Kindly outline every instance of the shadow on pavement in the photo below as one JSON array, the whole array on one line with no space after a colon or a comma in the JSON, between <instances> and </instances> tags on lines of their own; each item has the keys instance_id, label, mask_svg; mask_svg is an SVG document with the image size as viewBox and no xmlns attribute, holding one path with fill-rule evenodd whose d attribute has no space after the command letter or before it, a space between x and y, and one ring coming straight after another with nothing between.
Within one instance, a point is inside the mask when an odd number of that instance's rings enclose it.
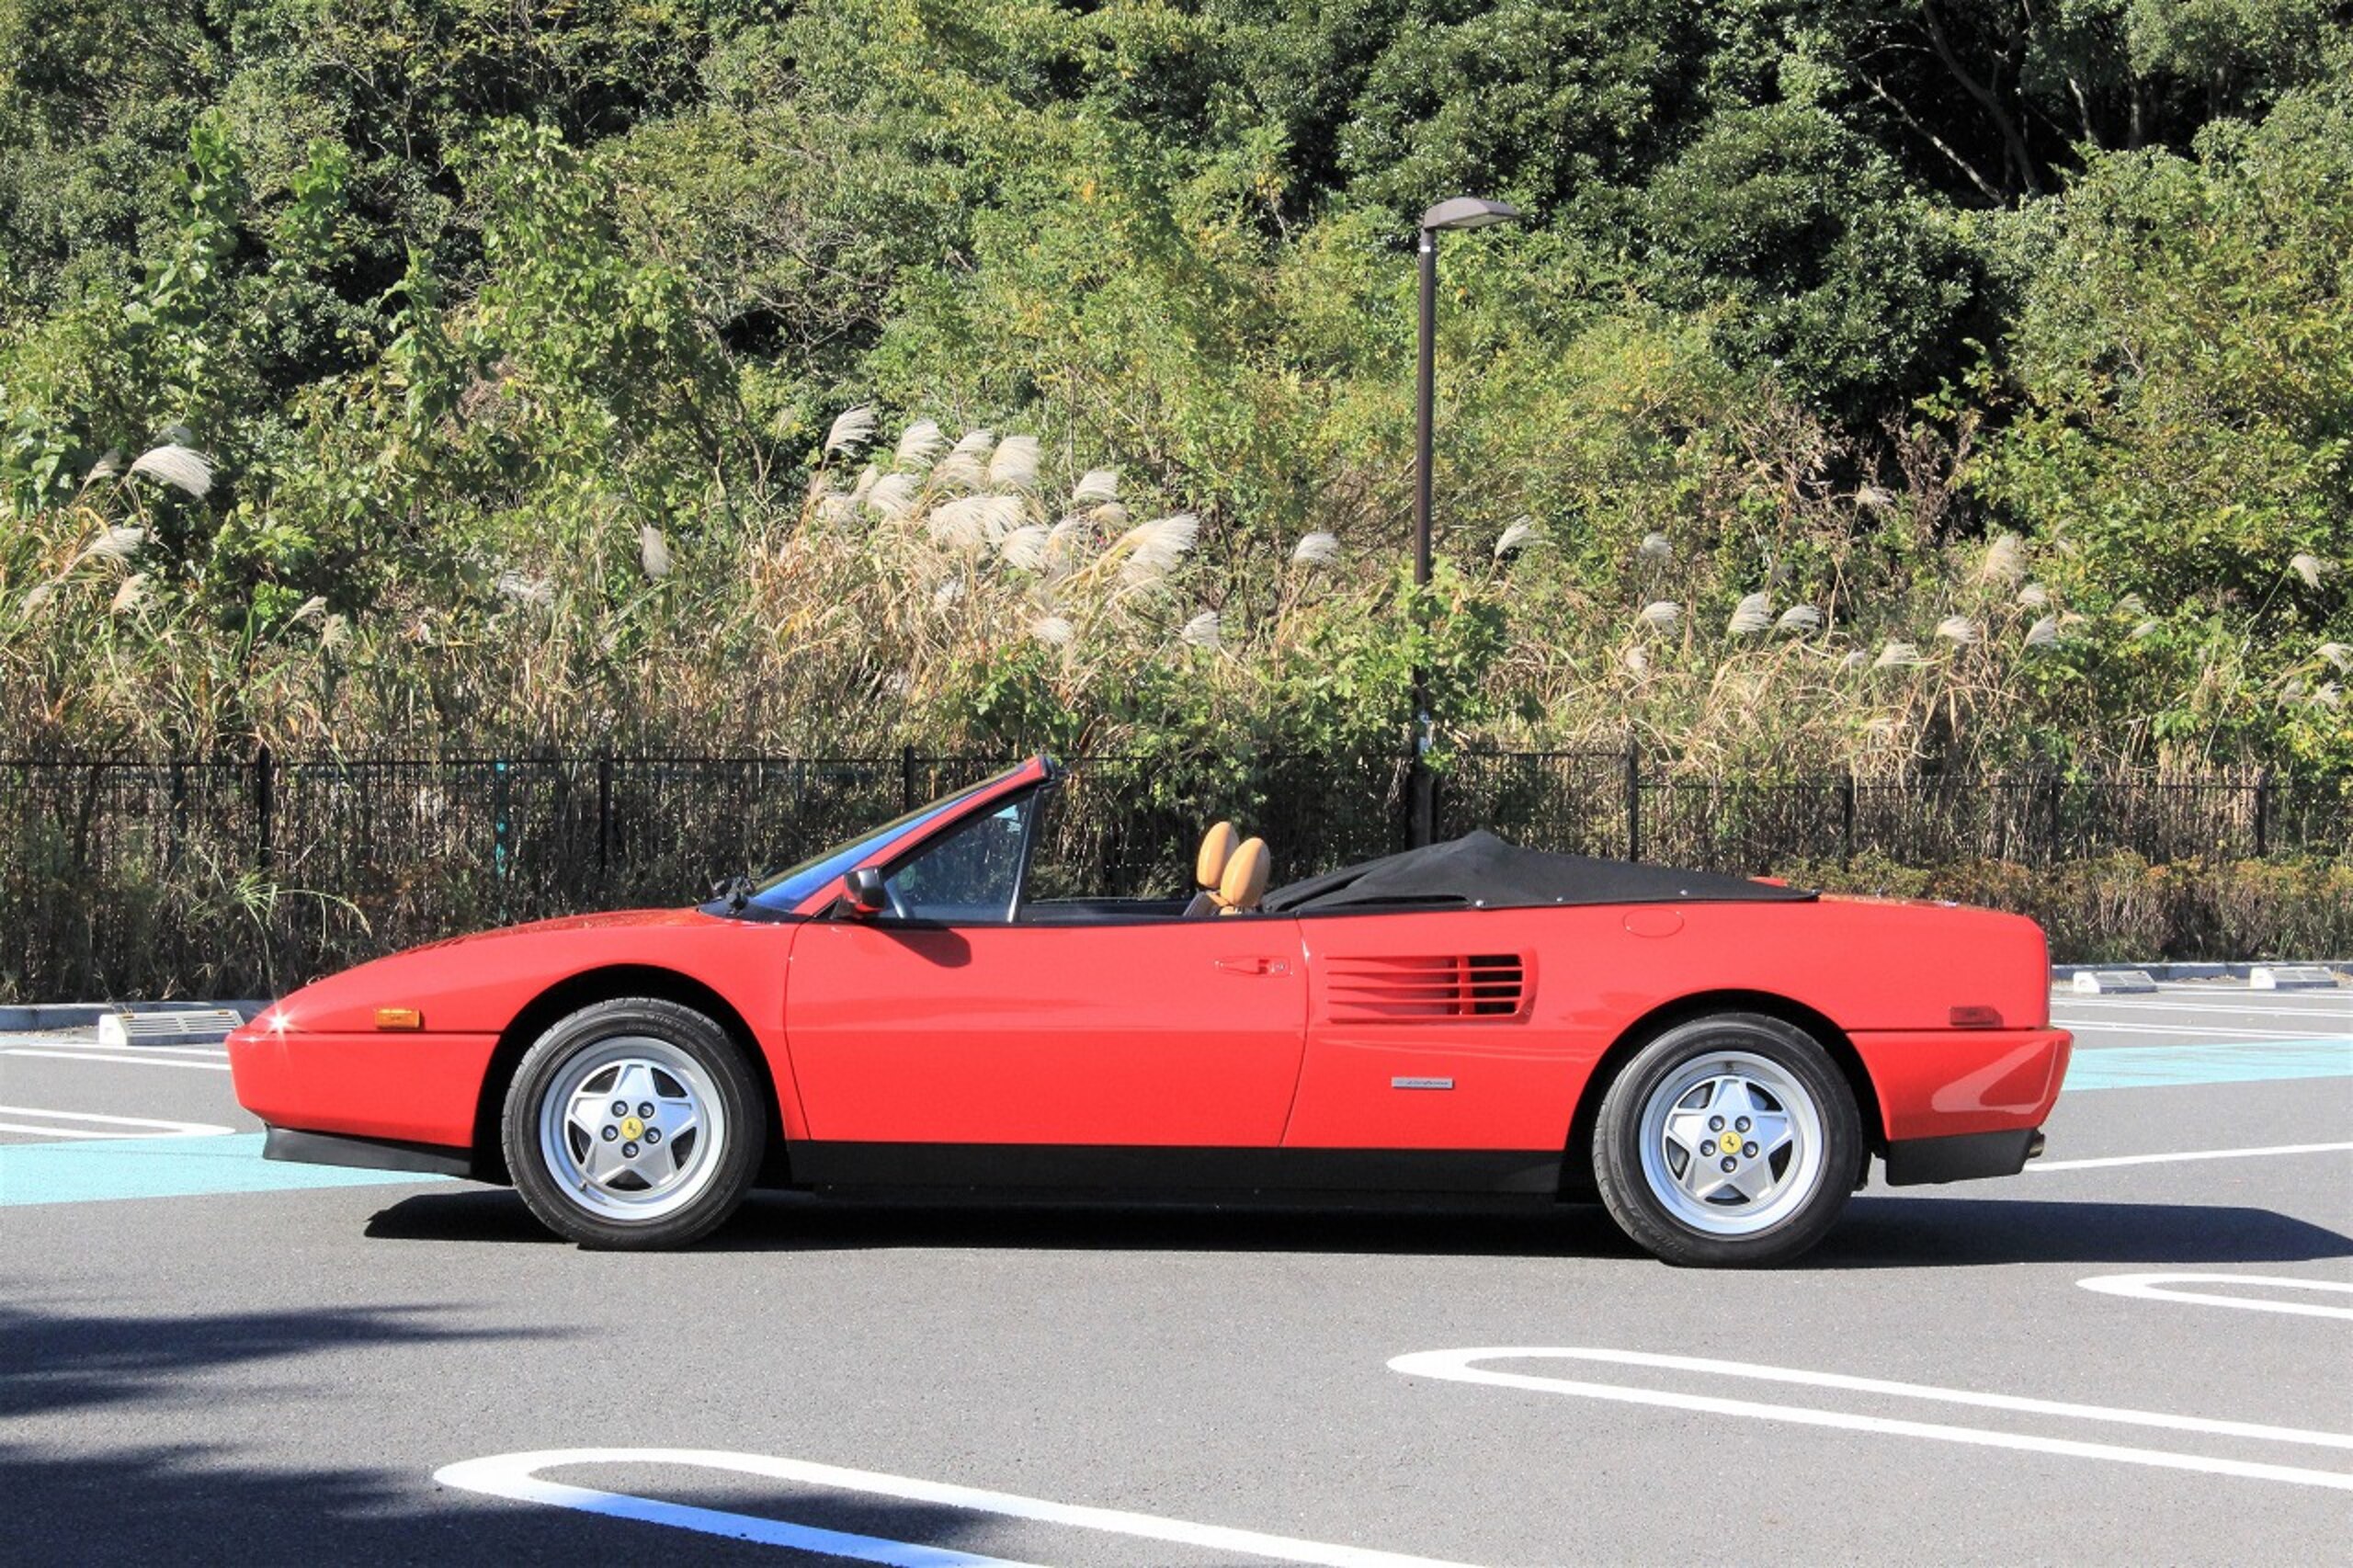
<instances>
[{"instance_id":1,"label":"shadow on pavement","mask_svg":"<svg viewBox=\"0 0 2353 1568\"><path fill-rule=\"evenodd\" d=\"M537 1337L542 1330L456 1328L435 1323L436 1308L336 1308L193 1315L100 1316L77 1313L49 1313L17 1306L0 1306L0 1415L17 1418L76 1408L189 1396L188 1380L222 1368L369 1345L386 1346L461 1339Z\"/></svg>"},{"instance_id":2,"label":"shadow on pavement","mask_svg":"<svg viewBox=\"0 0 2353 1568\"><path fill-rule=\"evenodd\" d=\"M2239 1206L1957 1198L1858 1197L1836 1230L1800 1267L1848 1268L1960 1267L2018 1263L2208 1265L2303 1262L2353 1256L2353 1238L2272 1210Z\"/></svg>"},{"instance_id":3,"label":"shadow on pavement","mask_svg":"<svg viewBox=\"0 0 2353 1568\"><path fill-rule=\"evenodd\" d=\"M316 1352L385 1351L436 1343L549 1337L555 1330L466 1328L437 1321L439 1308L348 1308L174 1315L104 1315L0 1305L0 1496L9 1500L6 1560L28 1563L563 1563L642 1561L767 1563L822 1561L797 1551L451 1490L432 1479L437 1465L489 1452L466 1432L467 1389L419 1387L416 1399L448 1401L447 1449L424 1459L377 1463L349 1442L303 1441L325 1407L352 1394L342 1382L300 1381L302 1359ZM790 1487L669 1466L561 1470L560 1478L641 1494L938 1546L984 1550L1006 1521L941 1505ZM207 1386L213 1374L282 1363L267 1390ZM274 1460L258 1460L235 1439L259 1423ZM159 1429L202 1431L203 1442L158 1441ZM676 1439L667 1430L640 1439L655 1445Z\"/></svg>"},{"instance_id":4,"label":"shadow on pavement","mask_svg":"<svg viewBox=\"0 0 2353 1568\"><path fill-rule=\"evenodd\" d=\"M342 1462L331 1467L256 1465L219 1446L54 1450L38 1442L0 1443L0 1494L10 1497L9 1556L26 1563L402 1564L665 1562L779 1565L840 1561L652 1524L476 1495L443 1487L432 1479L431 1466L374 1471ZM790 1520L938 1547L986 1551L1006 1522L961 1509L926 1502L858 1498L853 1504L837 1494L790 1497ZM690 1471L650 1471L645 1485L613 1488L732 1511L775 1515L786 1497L747 1487L704 1489ZM554 1470L555 1479L596 1484L612 1474L608 1468Z\"/></svg>"},{"instance_id":5,"label":"shadow on pavement","mask_svg":"<svg viewBox=\"0 0 2353 1568\"><path fill-rule=\"evenodd\" d=\"M1091 1204L881 1203L763 1193L700 1246L701 1251L743 1252L976 1248L1632 1258L1641 1256L1597 1206L1578 1205L1512 1212ZM1859 1195L1827 1241L1794 1266L1799 1268L1937 1267L2046 1262L2208 1265L2301 1262L2353 1256L2353 1237L2266 1210L2225 1206ZM366 1234L382 1240L557 1244L509 1190L434 1191L404 1199L374 1215Z\"/></svg>"}]
</instances>

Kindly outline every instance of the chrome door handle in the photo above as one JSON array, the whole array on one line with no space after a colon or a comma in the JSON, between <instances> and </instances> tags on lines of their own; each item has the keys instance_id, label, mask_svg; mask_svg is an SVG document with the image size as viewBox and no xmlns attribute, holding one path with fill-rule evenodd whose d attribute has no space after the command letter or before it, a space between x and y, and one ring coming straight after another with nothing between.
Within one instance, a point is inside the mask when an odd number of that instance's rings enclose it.
<instances>
[{"instance_id":1,"label":"chrome door handle","mask_svg":"<svg viewBox=\"0 0 2353 1568\"><path fill-rule=\"evenodd\" d=\"M1232 973L1265 976L1281 976L1290 973L1290 965L1287 960L1261 956L1220 958L1214 960L1216 968Z\"/></svg>"}]
</instances>

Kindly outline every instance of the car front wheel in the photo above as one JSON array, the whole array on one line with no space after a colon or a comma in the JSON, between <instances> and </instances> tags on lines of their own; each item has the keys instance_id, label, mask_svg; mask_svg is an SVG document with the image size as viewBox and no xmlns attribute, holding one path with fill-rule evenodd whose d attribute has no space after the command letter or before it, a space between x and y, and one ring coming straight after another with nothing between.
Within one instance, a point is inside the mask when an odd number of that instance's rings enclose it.
<instances>
[{"instance_id":1,"label":"car front wheel","mask_svg":"<svg viewBox=\"0 0 2353 1568\"><path fill-rule=\"evenodd\" d=\"M1742 1267L1786 1262L1816 1244L1842 1212L1864 1149L1859 1110L1846 1080L1823 1046L1802 1028L1763 1015L1722 1014L1693 1019L1669 1029L1646 1045L1611 1085L1599 1108L1594 1145L1596 1182L1609 1213L1632 1240L1665 1261L1682 1266Z\"/></svg>"},{"instance_id":2,"label":"car front wheel","mask_svg":"<svg viewBox=\"0 0 2353 1568\"><path fill-rule=\"evenodd\" d=\"M502 1125L504 1151L518 1193L535 1216L558 1233L584 1246L621 1249L673 1248L698 1239L724 1221L742 1201L758 1167L766 1134L760 1096L742 1052L712 1019L689 1008L656 998L626 998L594 1005L560 1020L525 1055L506 1096Z\"/></svg>"}]
</instances>

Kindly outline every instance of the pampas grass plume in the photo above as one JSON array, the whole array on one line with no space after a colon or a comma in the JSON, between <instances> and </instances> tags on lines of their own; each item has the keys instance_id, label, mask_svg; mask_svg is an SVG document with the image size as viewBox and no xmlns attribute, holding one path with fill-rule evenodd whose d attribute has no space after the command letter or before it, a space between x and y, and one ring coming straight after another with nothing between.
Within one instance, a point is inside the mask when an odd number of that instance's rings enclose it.
<instances>
[{"instance_id":1,"label":"pampas grass plume","mask_svg":"<svg viewBox=\"0 0 2353 1568\"><path fill-rule=\"evenodd\" d=\"M1313 567L1330 566L1337 562L1341 554L1341 545L1336 534L1325 530L1316 530L1302 536L1292 552L1291 560L1294 564Z\"/></svg>"},{"instance_id":2,"label":"pampas grass plume","mask_svg":"<svg viewBox=\"0 0 2353 1568\"><path fill-rule=\"evenodd\" d=\"M918 469L928 468L946 444L946 437L939 426L932 420L923 418L909 426L903 433L895 448L894 462L901 467Z\"/></svg>"},{"instance_id":3,"label":"pampas grass plume","mask_svg":"<svg viewBox=\"0 0 2353 1568\"><path fill-rule=\"evenodd\" d=\"M1018 490L1030 488L1036 483L1040 460L1039 441L1034 436L1016 436L1007 437L998 445L987 466L986 478L990 487L1000 490Z\"/></svg>"},{"instance_id":4,"label":"pampas grass plume","mask_svg":"<svg viewBox=\"0 0 2353 1568\"><path fill-rule=\"evenodd\" d=\"M143 452L131 466L130 472L178 489L199 500L208 494L214 478L211 464L202 454L178 443L167 443Z\"/></svg>"},{"instance_id":5,"label":"pampas grass plume","mask_svg":"<svg viewBox=\"0 0 2353 1568\"><path fill-rule=\"evenodd\" d=\"M1193 514L1176 514L1134 526L1113 547L1113 551L1125 556L1122 575L1131 585L1141 585L1155 581L1176 567L1193 547L1199 536L1199 520Z\"/></svg>"},{"instance_id":6,"label":"pampas grass plume","mask_svg":"<svg viewBox=\"0 0 2353 1568\"><path fill-rule=\"evenodd\" d=\"M863 446L872 438L877 426L876 413L871 405L860 404L846 410L832 422L824 449L826 456L850 451Z\"/></svg>"}]
</instances>

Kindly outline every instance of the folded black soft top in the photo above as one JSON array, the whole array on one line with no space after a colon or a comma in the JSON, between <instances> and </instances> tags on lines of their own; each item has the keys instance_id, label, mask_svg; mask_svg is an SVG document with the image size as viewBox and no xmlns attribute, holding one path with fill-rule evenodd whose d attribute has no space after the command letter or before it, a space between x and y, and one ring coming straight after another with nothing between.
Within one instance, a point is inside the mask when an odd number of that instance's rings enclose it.
<instances>
[{"instance_id":1,"label":"folded black soft top","mask_svg":"<svg viewBox=\"0 0 2353 1568\"><path fill-rule=\"evenodd\" d=\"M1271 890L1260 905L1268 912L1310 912L1371 906L1495 908L1541 905L1747 901L1811 902L1817 894L1722 874L1588 858L1517 847L1483 830L1452 840L1371 860Z\"/></svg>"}]
</instances>

